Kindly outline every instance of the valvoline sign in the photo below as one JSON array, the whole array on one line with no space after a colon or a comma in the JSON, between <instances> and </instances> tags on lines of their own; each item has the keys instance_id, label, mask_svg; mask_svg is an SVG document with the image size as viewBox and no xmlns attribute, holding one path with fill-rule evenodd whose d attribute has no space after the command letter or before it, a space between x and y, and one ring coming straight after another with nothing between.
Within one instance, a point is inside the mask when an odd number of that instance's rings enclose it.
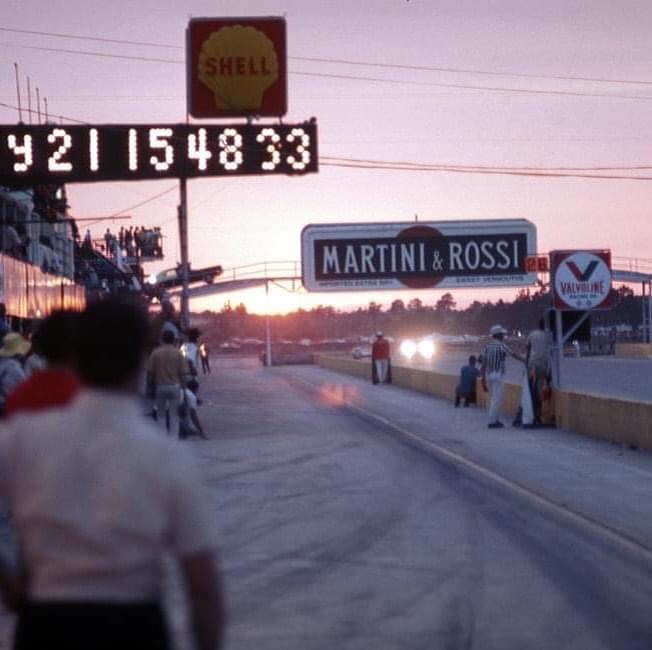
<instances>
[{"instance_id":1,"label":"valvoline sign","mask_svg":"<svg viewBox=\"0 0 652 650\"><path fill-rule=\"evenodd\" d=\"M554 303L555 309L566 310L586 310L605 309L610 307L610 295L612 284L611 261L611 254L609 250L587 250L583 251L551 251L552 285Z\"/></svg>"}]
</instances>

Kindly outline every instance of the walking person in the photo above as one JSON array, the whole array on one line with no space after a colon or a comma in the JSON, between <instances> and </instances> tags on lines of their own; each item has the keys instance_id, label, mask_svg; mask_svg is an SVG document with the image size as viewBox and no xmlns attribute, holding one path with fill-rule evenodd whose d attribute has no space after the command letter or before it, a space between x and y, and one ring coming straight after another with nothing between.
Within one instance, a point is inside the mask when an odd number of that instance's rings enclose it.
<instances>
[{"instance_id":1,"label":"walking person","mask_svg":"<svg viewBox=\"0 0 652 650\"><path fill-rule=\"evenodd\" d=\"M180 414L180 439L185 439L192 436L197 436L203 439L207 439L202 425L198 416L198 402L197 393L199 388L199 384L197 380L193 378L188 381L185 388L183 388L181 393L179 410Z\"/></svg>"},{"instance_id":2,"label":"walking person","mask_svg":"<svg viewBox=\"0 0 652 650\"><path fill-rule=\"evenodd\" d=\"M174 345L175 339L174 333L170 330L165 330L162 335L163 344L152 352L148 362L147 371L154 386L155 402L158 426L164 431L168 431L171 436L177 439L179 432L179 420L178 413L181 387L183 386L187 367L186 361L180 350ZM169 419L169 431L166 421L166 411Z\"/></svg>"},{"instance_id":3,"label":"walking person","mask_svg":"<svg viewBox=\"0 0 652 650\"><path fill-rule=\"evenodd\" d=\"M191 378L195 378L198 376L199 356L199 352L198 341L200 333L198 329L192 327L188 332L188 341L184 342L181 347L181 351L187 363L188 368L188 372Z\"/></svg>"},{"instance_id":4,"label":"walking person","mask_svg":"<svg viewBox=\"0 0 652 650\"><path fill-rule=\"evenodd\" d=\"M202 371L203 375L211 373L209 353L209 349L205 342L202 342L199 347L199 354L201 361Z\"/></svg>"},{"instance_id":5,"label":"walking person","mask_svg":"<svg viewBox=\"0 0 652 650\"><path fill-rule=\"evenodd\" d=\"M523 361L523 359L513 352L503 341L507 331L501 325L493 325L490 330L491 340L486 347L483 356L483 362L481 372L482 385L485 392L489 391L490 396L488 428L500 428L504 426L499 417L503 397L507 355Z\"/></svg>"},{"instance_id":6,"label":"walking person","mask_svg":"<svg viewBox=\"0 0 652 650\"><path fill-rule=\"evenodd\" d=\"M390 356L390 345L388 340L384 338L382 330L376 333L376 339L372 346L372 381L374 384L383 383L391 383Z\"/></svg>"},{"instance_id":7,"label":"walking person","mask_svg":"<svg viewBox=\"0 0 652 650\"><path fill-rule=\"evenodd\" d=\"M155 427L142 417L136 387L148 335L147 314L132 306L111 299L90 305L80 318L77 365L84 388L69 407L36 414L18 413L0 432L0 497L8 503L17 535L20 565L11 571L5 564L0 570L0 584L6 601L19 610L14 643L15 650L69 649L108 650L120 649L165 650L170 647L161 608L163 586L161 562L169 554L177 560L190 607L192 633L198 650L221 649L223 622L221 590L217 570L213 519L191 456L178 443L157 435Z\"/></svg>"}]
</instances>

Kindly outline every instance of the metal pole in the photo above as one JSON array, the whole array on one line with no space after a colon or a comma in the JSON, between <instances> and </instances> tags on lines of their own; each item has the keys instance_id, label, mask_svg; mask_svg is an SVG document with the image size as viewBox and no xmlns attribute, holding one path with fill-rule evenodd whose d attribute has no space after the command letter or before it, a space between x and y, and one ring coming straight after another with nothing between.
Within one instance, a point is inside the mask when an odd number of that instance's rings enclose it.
<instances>
[{"instance_id":1,"label":"metal pole","mask_svg":"<svg viewBox=\"0 0 652 650\"><path fill-rule=\"evenodd\" d=\"M641 342L645 343L647 339L647 319L646 296L646 283L642 281L641 288L641 299L642 319L641 326L642 338Z\"/></svg>"},{"instance_id":2,"label":"metal pole","mask_svg":"<svg viewBox=\"0 0 652 650\"><path fill-rule=\"evenodd\" d=\"M28 116L29 124L32 124L32 119L31 98L31 91L30 78L31 77L27 76L27 88Z\"/></svg>"},{"instance_id":3,"label":"metal pole","mask_svg":"<svg viewBox=\"0 0 652 650\"><path fill-rule=\"evenodd\" d=\"M555 388L560 390L562 386L561 375L561 359L563 352L563 329L562 314L561 310L555 309L555 322L556 340L554 364L555 364Z\"/></svg>"},{"instance_id":4,"label":"metal pole","mask_svg":"<svg viewBox=\"0 0 652 650\"><path fill-rule=\"evenodd\" d=\"M271 327L269 311L269 285L268 281L265 281L266 303L266 366L271 368L272 364L272 359L271 355L272 351L271 340Z\"/></svg>"},{"instance_id":5,"label":"metal pole","mask_svg":"<svg viewBox=\"0 0 652 650\"><path fill-rule=\"evenodd\" d=\"M37 116L38 124L42 123L41 122L41 115L40 96L40 92L38 87L36 87L36 98Z\"/></svg>"},{"instance_id":6,"label":"metal pole","mask_svg":"<svg viewBox=\"0 0 652 650\"><path fill-rule=\"evenodd\" d=\"M22 113L20 88L18 64L14 62L16 82L17 101L18 105L18 112L19 122L23 121Z\"/></svg>"},{"instance_id":7,"label":"metal pole","mask_svg":"<svg viewBox=\"0 0 652 650\"><path fill-rule=\"evenodd\" d=\"M648 334L647 334L649 327L647 321L646 289L646 282L642 282L641 289L641 297L642 319L641 329L642 333L642 343L646 343L648 338Z\"/></svg>"},{"instance_id":8,"label":"metal pole","mask_svg":"<svg viewBox=\"0 0 652 650\"><path fill-rule=\"evenodd\" d=\"M181 322L182 328L187 329L190 321L189 316L189 281L188 258L188 227L186 178L179 178L180 202L178 212L181 274L182 285L180 310L181 314Z\"/></svg>"},{"instance_id":9,"label":"metal pole","mask_svg":"<svg viewBox=\"0 0 652 650\"><path fill-rule=\"evenodd\" d=\"M648 337L647 342L652 344L652 280L650 280L648 284Z\"/></svg>"}]
</instances>

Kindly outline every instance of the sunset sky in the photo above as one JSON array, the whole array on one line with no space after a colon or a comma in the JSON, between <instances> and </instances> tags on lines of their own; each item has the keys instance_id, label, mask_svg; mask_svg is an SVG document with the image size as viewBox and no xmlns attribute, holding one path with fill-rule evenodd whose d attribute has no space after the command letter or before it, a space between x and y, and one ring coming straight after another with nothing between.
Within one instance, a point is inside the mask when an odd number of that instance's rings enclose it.
<instances>
[{"instance_id":1,"label":"sunset sky","mask_svg":"<svg viewBox=\"0 0 652 650\"><path fill-rule=\"evenodd\" d=\"M300 231L307 223L397 221L500 218L525 218L537 224L540 252L558 248L611 248L615 257L650 258L652 191L652 38L652 5L649 1L561 0L295 0L205 1L151 0L129 1L4 0L0 36L0 103L16 106L14 61L48 99L50 114L96 123L164 123L185 121L184 31L190 16L284 15L288 21L289 122L318 118L320 155L331 157L475 167L475 173L354 169L322 165L319 174L297 177L207 179L189 181L190 252L193 268L219 263L226 268L272 260L300 260ZM104 216L122 211L170 188L170 192L128 212L134 220L93 225L95 235L127 223L164 227L166 263L151 266L152 272L175 264L179 258L176 216L178 193L172 180L148 182L74 185L67 188L73 216ZM280 311L326 303L343 307L417 296L431 305L443 292L367 293L293 295L275 287L267 305L262 289L194 301L192 309L220 309L226 299L245 302L250 309ZM459 304L496 296L496 292L456 292ZM642 180L554 177L551 173L646 178ZM7 124L17 121L16 109L0 105L0 122ZM505 175L499 167L535 175ZM86 38L49 37L45 32Z\"/></svg>"}]
</instances>

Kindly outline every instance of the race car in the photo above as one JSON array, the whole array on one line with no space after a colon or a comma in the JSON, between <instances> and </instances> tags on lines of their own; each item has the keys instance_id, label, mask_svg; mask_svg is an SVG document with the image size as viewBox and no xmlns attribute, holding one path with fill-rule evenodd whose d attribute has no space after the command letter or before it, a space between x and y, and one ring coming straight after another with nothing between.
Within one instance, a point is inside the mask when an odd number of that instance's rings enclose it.
<instances>
[{"instance_id":1,"label":"race car","mask_svg":"<svg viewBox=\"0 0 652 650\"><path fill-rule=\"evenodd\" d=\"M177 267L165 270L159 273L153 278L151 284L161 288L168 289L182 285L181 267L179 264ZM189 283L203 282L211 284L222 274L223 268L219 265L199 269L195 269L189 268L188 277L189 275Z\"/></svg>"}]
</instances>

